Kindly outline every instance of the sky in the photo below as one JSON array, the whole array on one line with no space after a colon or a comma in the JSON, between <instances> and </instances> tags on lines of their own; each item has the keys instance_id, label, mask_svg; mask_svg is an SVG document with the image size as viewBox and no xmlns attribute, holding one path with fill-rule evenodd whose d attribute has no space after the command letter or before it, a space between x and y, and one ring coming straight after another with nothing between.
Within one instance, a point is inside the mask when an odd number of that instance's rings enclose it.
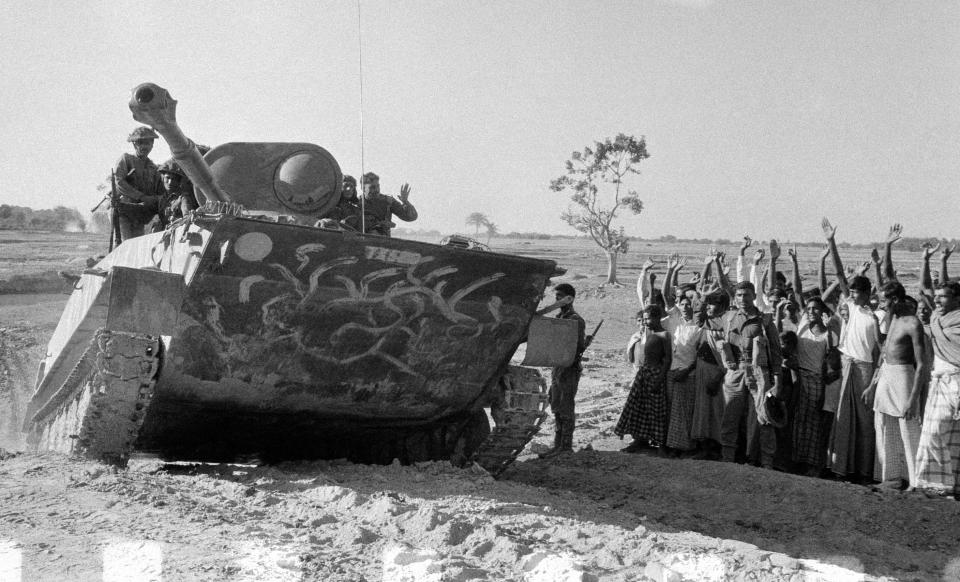
<instances>
[{"instance_id":1,"label":"sky","mask_svg":"<svg viewBox=\"0 0 960 582\"><path fill-rule=\"evenodd\" d=\"M560 219L570 195L549 190L572 152L619 133L645 137L650 157L627 185L639 193L645 211L619 219L629 236L698 238L819 240L823 215L838 226L838 241L882 241L891 223L903 223L905 236L960 237L960 1L744 0L505 1L461 2L380 0L253 2L6 0L0 4L0 52L4 78L0 88L0 203L43 208L65 205L87 211L100 200L96 188L129 145L125 138L136 125L127 107L132 87L150 80L177 98L179 126L196 142L212 145L234 141L312 142L330 151L347 174L376 171L387 194L409 182L420 219L408 227L472 233L464 219L473 212L485 213L501 232L576 233ZM160 141L151 156L159 164L169 153Z\"/></svg>"}]
</instances>

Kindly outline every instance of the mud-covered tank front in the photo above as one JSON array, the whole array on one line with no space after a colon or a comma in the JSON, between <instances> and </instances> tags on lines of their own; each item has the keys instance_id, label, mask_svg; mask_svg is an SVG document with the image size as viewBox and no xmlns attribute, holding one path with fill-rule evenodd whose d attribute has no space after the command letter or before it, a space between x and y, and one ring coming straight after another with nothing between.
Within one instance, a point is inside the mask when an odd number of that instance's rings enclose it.
<instances>
[{"instance_id":1,"label":"mud-covered tank front","mask_svg":"<svg viewBox=\"0 0 960 582\"><path fill-rule=\"evenodd\" d=\"M326 450L342 440L373 438L372 433L398 435L463 421L483 407L483 399L496 384L525 334L541 294L555 268L553 262L373 236L226 216L195 220L210 232L199 265L187 286L175 333L168 339L156 393L136 447L177 456L221 457L228 451L300 450L304 454L327 456Z\"/></svg>"}]
</instances>

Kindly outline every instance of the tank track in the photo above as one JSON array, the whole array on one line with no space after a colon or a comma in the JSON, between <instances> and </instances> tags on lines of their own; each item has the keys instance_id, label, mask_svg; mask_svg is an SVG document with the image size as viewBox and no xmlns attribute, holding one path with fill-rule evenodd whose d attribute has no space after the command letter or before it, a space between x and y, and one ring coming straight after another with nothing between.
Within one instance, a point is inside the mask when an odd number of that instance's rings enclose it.
<instances>
[{"instance_id":1,"label":"tank track","mask_svg":"<svg viewBox=\"0 0 960 582\"><path fill-rule=\"evenodd\" d=\"M51 400L36 412L32 435L38 449L65 453L122 465L127 461L153 395L160 359L161 344L158 338L128 333L116 332L101 329L96 332L88 347L68 378Z\"/></svg>"},{"instance_id":2,"label":"tank track","mask_svg":"<svg viewBox=\"0 0 960 582\"><path fill-rule=\"evenodd\" d=\"M547 383L537 369L518 366L509 366L507 371L501 378L499 383L500 397L490 410L495 424L489 436L480 446L474 455L474 461L495 477L500 475L521 453L526 446L539 431L543 420L547 417L548 397Z\"/></svg>"}]
</instances>

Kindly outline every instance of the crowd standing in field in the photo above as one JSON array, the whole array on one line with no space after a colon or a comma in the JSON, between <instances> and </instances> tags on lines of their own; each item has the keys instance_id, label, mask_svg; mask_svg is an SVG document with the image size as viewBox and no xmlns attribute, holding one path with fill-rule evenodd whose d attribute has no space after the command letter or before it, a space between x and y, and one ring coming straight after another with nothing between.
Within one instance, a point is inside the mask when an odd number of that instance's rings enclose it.
<instances>
[{"instance_id":1,"label":"crowd standing in field","mask_svg":"<svg viewBox=\"0 0 960 582\"><path fill-rule=\"evenodd\" d=\"M901 225L891 227L882 259L875 249L871 260L854 269L844 268L835 240L836 229L825 218L822 225L827 244L820 258L818 286L804 288L795 248L786 251L789 268L781 272L782 248L775 240L746 258L753 241L746 236L735 261L732 281L725 253L713 251L704 259L701 269L685 282L680 275L687 259L672 254L658 290L651 260L644 262L637 284L639 331L628 340L627 358L634 368L634 379L614 433L634 439L623 451L657 450L658 454L751 463L766 468L865 483L879 482L881 487L924 492L932 496L960 496L960 283L949 279L946 266L954 247L940 249L941 266L935 282L928 264L940 245L926 245L922 252L919 298L908 296L893 267L890 248L901 238ZM828 261L834 269L834 281L828 282ZM873 267L874 282L867 276Z\"/></svg>"}]
</instances>

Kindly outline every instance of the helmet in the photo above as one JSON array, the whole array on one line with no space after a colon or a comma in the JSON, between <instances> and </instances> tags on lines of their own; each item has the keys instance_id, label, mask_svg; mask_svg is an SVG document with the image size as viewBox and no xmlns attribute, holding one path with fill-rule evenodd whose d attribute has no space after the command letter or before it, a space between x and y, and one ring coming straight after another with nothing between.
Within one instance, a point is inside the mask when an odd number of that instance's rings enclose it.
<instances>
[{"instance_id":1,"label":"helmet","mask_svg":"<svg viewBox=\"0 0 960 582\"><path fill-rule=\"evenodd\" d=\"M140 126L133 130L126 140L130 142L147 139L156 139L159 137L151 128L144 126Z\"/></svg>"},{"instance_id":2,"label":"helmet","mask_svg":"<svg viewBox=\"0 0 960 582\"><path fill-rule=\"evenodd\" d=\"M176 175L182 178L186 177L180 167L172 160L168 160L162 164L158 167L158 172L161 174L167 173Z\"/></svg>"}]
</instances>

